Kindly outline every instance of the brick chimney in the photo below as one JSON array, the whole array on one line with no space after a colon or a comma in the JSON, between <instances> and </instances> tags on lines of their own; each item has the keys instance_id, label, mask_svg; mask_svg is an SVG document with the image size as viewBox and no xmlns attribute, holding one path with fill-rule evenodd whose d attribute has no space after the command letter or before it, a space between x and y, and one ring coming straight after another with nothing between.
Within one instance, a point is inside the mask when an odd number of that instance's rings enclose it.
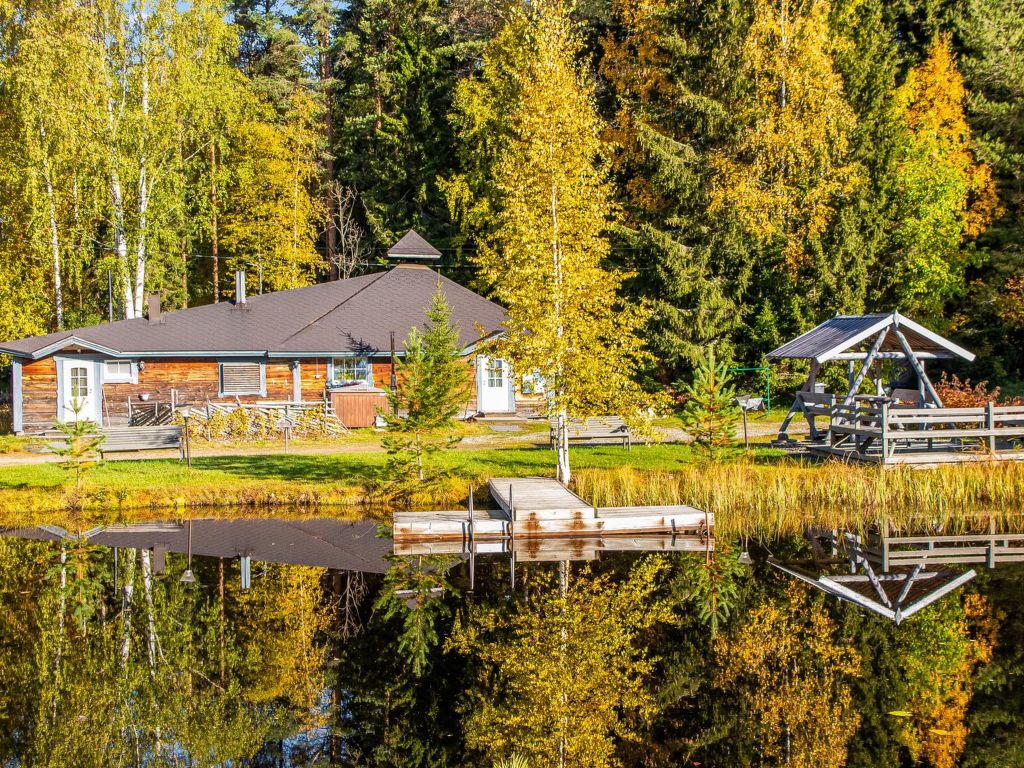
<instances>
[{"instance_id":1,"label":"brick chimney","mask_svg":"<svg viewBox=\"0 0 1024 768\"><path fill-rule=\"evenodd\" d=\"M150 292L147 297L148 301L147 305L148 309L148 320L151 325L163 323L161 308L160 292Z\"/></svg>"}]
</instances>

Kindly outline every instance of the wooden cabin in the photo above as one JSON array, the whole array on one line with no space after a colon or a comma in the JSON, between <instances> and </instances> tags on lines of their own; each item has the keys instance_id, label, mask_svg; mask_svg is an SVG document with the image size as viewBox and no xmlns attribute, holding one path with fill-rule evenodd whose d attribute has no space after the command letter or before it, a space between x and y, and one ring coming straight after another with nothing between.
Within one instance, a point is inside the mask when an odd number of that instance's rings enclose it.
<instances>
[{"instance_id":1,"label":"wooden cabin","mask_svg":"<svg viewBox=\"0 0 1024 768\"><path fill-rule=\"evenodd\" d=\"M235 300L169 312L161 311L158 295L150 295L148 316L0 343L0 352L13 357L11 398L15 433L37 433L51 428L55 422L88 419L105 426L129 424L135 411L160 403L172 410L177 407L264 402L329 403L346 427L370 426L393 380L392 359L401 358L409 330L424 325L428 308L439 286L450 305L469 382L464 415L515 413L520 396L508 364L486 354L486 344L502 333L506 314L501 306L446 278L423 264L401 263L393 269L306 287L248 297L244 272L236 276ZM396 258L420 255L430 246L413 232L395 246Z\"/></svg>"}]
</instances>

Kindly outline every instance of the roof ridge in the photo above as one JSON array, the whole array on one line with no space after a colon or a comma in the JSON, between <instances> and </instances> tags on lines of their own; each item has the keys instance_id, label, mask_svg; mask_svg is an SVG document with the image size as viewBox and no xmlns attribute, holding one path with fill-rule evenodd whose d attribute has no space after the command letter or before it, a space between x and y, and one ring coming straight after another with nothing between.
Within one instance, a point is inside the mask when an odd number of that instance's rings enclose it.
<instances>
[{"instance_id":1,"label":"roof ridge","mask_svg":"<svg viewBox=\"0 0 1024 768\"><path fill-rule=\"evenodd\" d=\"M370 287L383 278L390 274L394 270L390 270L381 273L374 279L370 281L361 288L345 298L333 307L315 318L302 327L278 342L278 345L283 345L292 339L310 328Z\"/></svg>"}]
</instances>

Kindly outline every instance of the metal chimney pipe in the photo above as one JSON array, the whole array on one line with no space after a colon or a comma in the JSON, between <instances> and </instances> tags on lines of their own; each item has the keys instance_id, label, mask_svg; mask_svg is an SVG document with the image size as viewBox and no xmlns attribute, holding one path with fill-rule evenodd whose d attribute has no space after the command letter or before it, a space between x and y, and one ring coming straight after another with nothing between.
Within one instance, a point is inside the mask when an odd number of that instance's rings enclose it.
<instances>
[{"instance_id":1,"label":"metal chimney pipe","mask_svg":"<svg viewBox=\"0 0 1024 768\"><path fill-rule=\"evenodd\" d=\"M236 305L244 305L246 302L246 278L244 270L240 270L235 272L235 301Z\"/></svg>"}]
</instances>

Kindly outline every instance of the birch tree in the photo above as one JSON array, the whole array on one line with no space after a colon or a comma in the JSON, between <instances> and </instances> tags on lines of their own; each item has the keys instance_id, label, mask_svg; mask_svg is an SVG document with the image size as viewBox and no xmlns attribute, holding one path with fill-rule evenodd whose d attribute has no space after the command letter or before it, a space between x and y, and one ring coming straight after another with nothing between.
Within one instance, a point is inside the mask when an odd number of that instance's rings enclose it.
<instances>
[{"instance_id":1,"label":"birch tree","mask_svg":"<svg viewBox=\"0 0 1024 768\"><path fill-rule=\"evenodd\" d=\"M616 218L600 137L602 126L595 109L593 89L575 61L581 50L581 40L571 21L569 6L560 0L550 0L530 7L519 22L513 20L493 44L495 48L526 46L530 52L520 76L519 96L509 104L505 148L492 172L500 207L494 232L475 260L494 297L508 308L507 335L498 345L496 353L509 358L518 374L538 372L545 382L549 415L557 425L557 478L566 484L571 480L566 424L569 418L615 414L639 424L652 401L636 383L636 376L650 358L635 333L648 316L641 306L626 306L618 296L625 276L602 268L610 247L605 233ZM483 93L489 92L486 80L504 73L484 72Z\"/></svg>"}]
</instances>

